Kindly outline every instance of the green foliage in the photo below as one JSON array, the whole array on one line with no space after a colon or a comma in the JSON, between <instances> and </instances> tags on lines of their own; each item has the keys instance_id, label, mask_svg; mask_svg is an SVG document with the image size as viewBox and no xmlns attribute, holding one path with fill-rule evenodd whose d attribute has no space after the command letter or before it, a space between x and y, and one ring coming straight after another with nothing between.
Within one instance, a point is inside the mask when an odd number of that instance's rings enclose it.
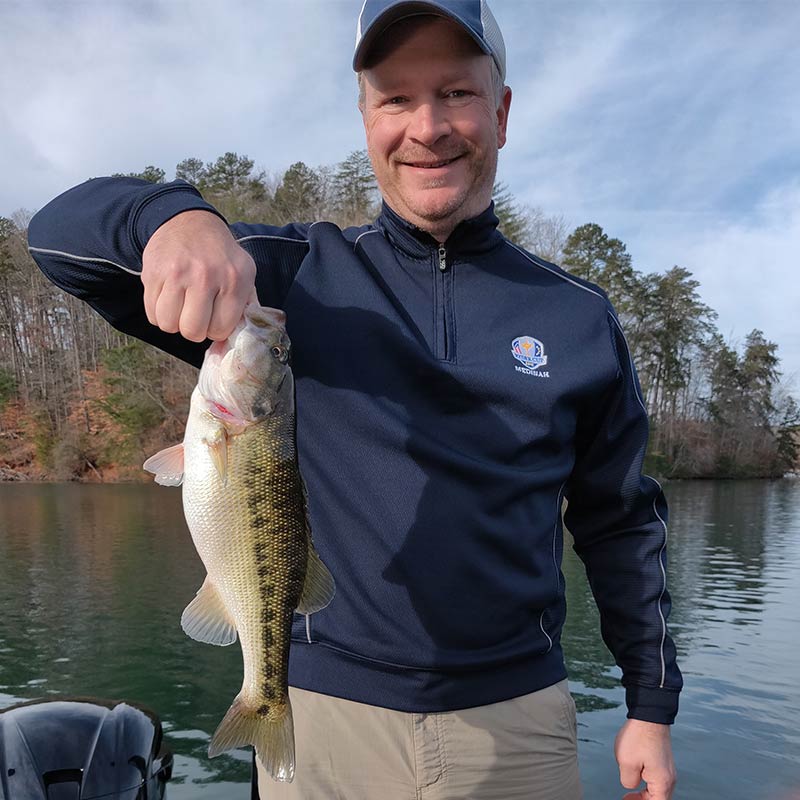
<instances>
[{"instance_id":1,"label":"green foliage","mask_svg":"<svg viewBox=\"0 0 800 800\"><path fill-rule=\"evenodd\" d=\"M749 405L750 414L764 425L768 425L775 410L772 400L774 388L780 376L778 369L779 360L776 355L777 344L767 341L760 330L754 330L746 337L745 350L741 363L741 379L745 402Z\"/></svg>"},{"instance_id":2,"label":"green foliage","mask_svg":"<svg viewBox=\"0 0 800 800\"><path fill-rule=\"evenodd\" d=\"M632 260L621 240L609 237L597 223L589 223L576 228L568 238L563 251L563 266L575 275L583 279L597 284L606 291L612 303L620 314L625 315L632 310L630 302L635 290L634 286L636 278L632 265Z\"/></svg>"},{"instance_id":3,"label":"green foliage","mask_svg":"<svg viewBox=\"0 0 800 800\"><path fill-rule=\"evenodd\" d=\"M343 225L359 225L364 224L376 216L378 195L376 179L366 150L353 151L344 161L338 164L334 171L332 189L336 212Z\"/></svg>"},{"instance_id":4,"label":"green foliage","mask_svg":"<svg viewBox=\"0 0 800 800\"><path fill-rule=\"evenodd\" d=\"M44 409L37 409L32 412L31 416L33 423L30 433L37 461L46 469L50 469L52 465L53 450L57 441L57 433L53 421Z\"/></svg>"},{"instance_id":5,"label":"green foliage","mask_svg":"<svg viewBox=\"0 0 800 800\"><path fill-rule=\"evenodd\" d=\"M800 468L800 407L790 395L786 401L784 411L778 427L776 438L777 445L776 452L776 471L783 473Z\"/></svg>"},{"instance_id":6,"label":"green foliage","mask_svg":"<svg viewBox=\"0 0 800 800\"><path fill-rule=\"evenodd\" d=\"M498 229L506 238L522 247L526 247L528 242L528 223L524 211L520 208L507 186L501 182L496 182L493 189L494 212L499 219Z\"/></svg>"},{"instance_id":7,"label":"green foliage","mask_svg":"<svg viewBox=\"0 0 800 800\"><path fill-rule=\"evenodd\" d=\"M11 371L0 365L0 413L11 399L12 399L16 392L17 388L14 375Z\"/></svg>"},{"instance_id":8,"label":"green foliage","mask_svg":"<svg viewBox=\"0 0 800 800\"><path fill-rule=\"evenodd\" d=\"M207 170L202 160L191 157L185 159L176 165L175 178L185 180L193 185L201 191L206 187L207 175Z\"/></svg>"},{"instance_id":9,"label":"green foliage","mask_svg":"<svg viewBox=\"0 0 800 800\"><path fill-rule=\"evenodd\" d=\"M136 173L116 173L111 177L129 177L136 178L157 184L165 182L166 174L164 170L155 166L149 165L142 170L142 172Z\"/></svg>"},{"instance_id":10,"label":"green foliage","mask_svg":"<svg viewBox=\"0 0 800 800\"><path fill-rule=\"evenodd\" d=\"M161 379L161 362L157 353L151 346L135 339L128 344L102 352L101 360L108 373L104 381L110 392L97 403L121 428L122 440L113 444L132 456L138 451L144 435L161 421L164 415L164 406L157 394Z\"/></svg>"},{"instance_id":11,"label":"green foliage","mask_svg":"<svg viewBox=\"0 0 800 800\"><path fill-rule=\"evenodd\" d=\"M323 182L319 172L312 169L303 162L297 162L288 168L284 174L280 184L275 191L273 203L274 212L280 223L286 223L292 221L314 221L320 218L320 212L324 194Z\"/></svg>"},{"instance_id":12,"label":"green foliage","mask_svg":"<svg viewBox=\"0 0 800 800\"><path fill-rule=\"evenodd\" d=\"M214 162L207 165L205 172L205 179L208 189L214 192L222 192L231 193L239 189L247 187L254 165L253 160L245 156L240 156L234 152L227 152Z\"/></svg>"}]
</instances>

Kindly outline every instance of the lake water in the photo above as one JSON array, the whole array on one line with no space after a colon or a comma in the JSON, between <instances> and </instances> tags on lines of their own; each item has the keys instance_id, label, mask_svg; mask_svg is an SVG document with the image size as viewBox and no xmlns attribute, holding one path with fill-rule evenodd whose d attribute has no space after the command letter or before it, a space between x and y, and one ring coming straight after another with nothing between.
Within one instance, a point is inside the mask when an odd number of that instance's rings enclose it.
<instances>
[{"instance_id":1,"label":"lake water","mask_svg":"<svg viewBox=\"0 0 800 800\"><path fill-rule=\"evenodd\" d=\"M133 699L154 709L163 721L168 745L175 754L174 776L167 793L168 800L249 800L249 751L242 750L210 760L205 756L209 737L241 684L240 648L216 648L195 643L184 635L179 624L180 613L200 585L204 572L184 526L178 490L141 486L3 484L0 495L0 708L28 699L78 695ZM665 486L671 508L669 577L674 606L670 622L686 683L673 739L679 771L678 800L800 800L800 480L772 482L677 482ZM563 568L567 578L569 617L564 639L572 690L578 703L581 768L587 800L606 800L623 797L612 752L614 735L624 719L623 692L618 683L618 672L599 637L597 617L580 563L568 547Z\"/></svg>"}]
</instances>

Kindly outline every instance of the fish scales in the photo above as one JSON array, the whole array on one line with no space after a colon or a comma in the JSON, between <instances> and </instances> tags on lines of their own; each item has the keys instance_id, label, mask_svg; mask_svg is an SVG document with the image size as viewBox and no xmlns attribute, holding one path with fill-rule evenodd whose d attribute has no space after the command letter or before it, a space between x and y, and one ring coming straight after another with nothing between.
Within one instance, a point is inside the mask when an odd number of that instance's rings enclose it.
<instances>
[{"instance_id":1,"label":"fish scales","mask_svg":"<svg viewBox=\"0 0 800 800\"><path fill-rule=\"evenodd\" d=\"M288 688L288 663L293 612L314 613L329 603L334 593L334 581L314 550L308 518L305 490L299 468L296 449L293 382L288 363L288 343L282 312L249 305L242 322L227 343L217 343L208 350L192 400L183 444L163 451L144 463L160 483L176 486L182 479L184 512L194 543L209 575L181 619L185 631L198 640L215 644L231 644L239 635L244 667L243 685L213 737L208 753L213 756L242 744L253 744L268 772L277 780L291 781L294 773L294 736Z\"/></svg>"}]
</instances>

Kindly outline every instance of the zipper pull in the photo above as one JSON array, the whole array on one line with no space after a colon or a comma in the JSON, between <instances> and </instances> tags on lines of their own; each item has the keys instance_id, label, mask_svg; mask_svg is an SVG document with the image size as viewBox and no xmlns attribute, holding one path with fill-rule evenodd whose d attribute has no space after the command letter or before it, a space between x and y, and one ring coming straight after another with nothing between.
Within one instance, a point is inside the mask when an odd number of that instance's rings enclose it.
<instances>
[{"instance_id":1,"label":"zipper pull","mask_svg":"<svg viewBox=\"0 0 800 800\"><path fill-rule=\"evenodd\" d=\"M446 257L446 249L444 244L440 244L438 250L439 263L439 267L440 271L444 272L447 268Z\"/></svg>"}]
</instances>

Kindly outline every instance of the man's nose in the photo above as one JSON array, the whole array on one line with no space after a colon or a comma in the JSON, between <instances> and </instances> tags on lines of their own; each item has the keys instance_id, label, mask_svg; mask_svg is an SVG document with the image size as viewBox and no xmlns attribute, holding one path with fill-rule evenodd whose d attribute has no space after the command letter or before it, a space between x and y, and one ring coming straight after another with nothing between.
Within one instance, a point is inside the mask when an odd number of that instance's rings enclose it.
<instances>
[{"instance_id":1,"label":"man's nose","mask_svg":"<svg viewBox=\"0 0 800 800\"><path fill-rule=\"evenodd\" d=\"M412 120L408 129L408 136L425 145L430 145L453 132L445 109L438 102L425 102L420 104L414 109Z\"/></svg>"}]
</instances>

